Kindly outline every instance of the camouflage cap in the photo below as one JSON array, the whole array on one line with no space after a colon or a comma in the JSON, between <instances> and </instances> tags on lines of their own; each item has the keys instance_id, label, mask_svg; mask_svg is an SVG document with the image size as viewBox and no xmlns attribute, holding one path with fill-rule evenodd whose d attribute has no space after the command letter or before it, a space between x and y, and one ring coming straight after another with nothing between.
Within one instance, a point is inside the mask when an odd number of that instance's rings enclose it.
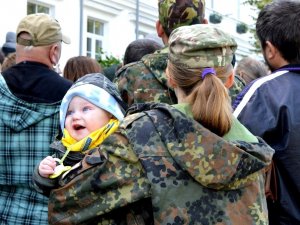
<instances>
[{"instance_id":1,"label":"camouflage cap","mask_svg":"<svg viewBox=\"0 0 300 225\"><path fill-rule=\"evenodd\" d=\"M199 24L203 21L205 13L205 0L159 0L158 4L159 14L159 20L166 34L169 36L172 31L176 28L186 25Z\"/></svg>"},{"instance_id":2,"label":"camouflage cap","mask_svg":"<svg viewBox=\"0 0 300 225\"><path fill-rule=\"evenodd\" d=\"M174 64L189 68L217 67L223 67L230 64L233 58L233 55L237 47L237 43L232 36L217 28L210 25L204 24L198 24L196 25L179 27L171 33L169 40L169 60Z\"/></svg>"}]
</instances>

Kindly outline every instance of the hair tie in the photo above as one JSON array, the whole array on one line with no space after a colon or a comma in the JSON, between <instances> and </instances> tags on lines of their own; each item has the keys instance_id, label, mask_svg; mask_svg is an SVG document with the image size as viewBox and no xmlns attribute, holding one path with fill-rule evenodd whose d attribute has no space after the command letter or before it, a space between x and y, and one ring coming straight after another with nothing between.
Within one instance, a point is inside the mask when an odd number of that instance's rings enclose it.
<instances>
[{"instance_id":1,"label":"hair tie","mask_svg":"<svg viewBox=\"0 0 300 225\"><path fill-rule=\"evenodd\" d=\"M214 68L205 68L202 72L202 76L201 74L203 80L206 76L207 75L209 74L216 75L216 70L215 72Z\"/></svg>"}]
</instances>

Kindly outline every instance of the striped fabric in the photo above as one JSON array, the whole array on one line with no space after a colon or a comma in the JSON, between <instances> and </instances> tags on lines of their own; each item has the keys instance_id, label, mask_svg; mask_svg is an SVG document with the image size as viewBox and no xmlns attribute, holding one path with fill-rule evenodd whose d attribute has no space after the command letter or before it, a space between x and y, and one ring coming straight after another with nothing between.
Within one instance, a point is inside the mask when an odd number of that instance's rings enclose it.
<instances>
[{"instance_id":1,"label":"striped fabric","mask_svg":"<svg viewBox=\"0 0 300 225\"><path fill-rule=\"evenodd\" d=\"M285 70L282 70L284 71L279 71L270 75L263 77L252 83L251 82L251 86L247 91L243 97L243 98L239 104L236 108L233 114L237 119L239 115L246 105L257 89L266 82L271 80L277 77L285 74L289 71Z\"/></svg>"}]
</instances>

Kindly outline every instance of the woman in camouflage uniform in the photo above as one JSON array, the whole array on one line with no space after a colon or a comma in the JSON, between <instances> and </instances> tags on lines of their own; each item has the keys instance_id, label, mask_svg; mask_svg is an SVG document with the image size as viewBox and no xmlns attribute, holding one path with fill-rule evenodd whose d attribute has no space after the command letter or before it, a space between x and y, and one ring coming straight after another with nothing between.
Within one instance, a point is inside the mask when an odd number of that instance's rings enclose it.
<instances>
[{"instance_id":1,"label":"woman in camouflage uniform","mask_svg":"<svg viewBox=\"0 0 300 225\"><path fill-rule=\"evenodd\" d=\"M174 88L179 103L172 106L160 103L155 103L132 105L117 131L105 140L99 149L95 149L82 160L82 167L72 171L70 175L60 180L61 188L53 191L50 196L49 211L49 223L54 224L66 223L75 224L194 224L209 225L240 224L247 225L268 224L263 172L265 167L270 163L274 151L260 139L255 137L233 117L227 89L232 83L233 78L232 57L237 46L233 38L219 29L206 25L193 25L177 28L170 36L169 45L170 49L167 70L168 83Z\"/></svg>"}]
</instances>

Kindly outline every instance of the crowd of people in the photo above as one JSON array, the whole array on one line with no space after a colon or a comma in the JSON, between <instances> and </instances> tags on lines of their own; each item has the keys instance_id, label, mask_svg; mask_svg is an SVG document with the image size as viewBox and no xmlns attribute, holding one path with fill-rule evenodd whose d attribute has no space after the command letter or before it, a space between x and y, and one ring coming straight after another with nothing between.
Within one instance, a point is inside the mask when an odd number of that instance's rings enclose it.
<instances>
[{"instance_id":1,"label":"crowd of people","mask_svg":"<svg viewBox=\"0 0 300 225\"><path fill-rule=\"evenodd\" d=\"M111 77L107 77L97 61L86 56L73 56L67 62L61 75L57 71L63 46L71 41L62 32L59 22L47 14L32 14L25 17L19 22L16 32L8 32L2 50L3 61L0 78L0 225L20 224L28 225L61 224L163 225L172 224L209 225L300 225L300 181L298 173L300 167L299 138L300 128L297 81L300 77L300 2L295 0L280 0L269 3L259 13L256 24L256 31L265 63L247 57L235 63L237 43L230 34L208 23L205 17L205 0L159 0L156 30L165 46L150 39L137 40L129 44L126 50L123 63Z\"/></svg>"}]
</instances>

